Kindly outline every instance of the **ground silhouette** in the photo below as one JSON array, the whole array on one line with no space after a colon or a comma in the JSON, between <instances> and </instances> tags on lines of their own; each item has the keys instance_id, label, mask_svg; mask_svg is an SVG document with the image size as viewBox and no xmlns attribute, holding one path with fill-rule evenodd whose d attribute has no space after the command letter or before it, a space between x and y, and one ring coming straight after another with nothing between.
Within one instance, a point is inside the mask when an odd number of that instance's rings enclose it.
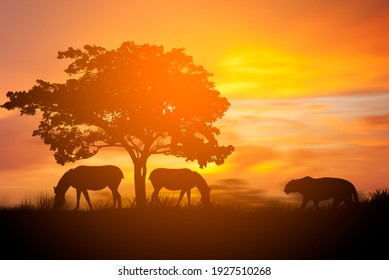
<instances>
[{"instance_id":1,"label":"ground silhouette","mask_svg":"<svg viewBox=\"0 0 389 280\"><path fill-rule=\"evenodd\" d=\"M298 211L288 208L270 209L239 209L218 207L208 208L195 206L191 207L158 207L146 209L127 208L119 209L106 209L91 211L66 211L7 209L0 211L0 222L2 226L2 237L10 246L3 247L0 251L0 259L165 259L301 259L336 260L349 259L353 260L364 259L389 259L389 246L387 240L389 231L386 225L389 212L389 207L384 208L362 203L360 207L353 209L342 207L333 210L327 209Z\"/></svg>"}]
</instances>

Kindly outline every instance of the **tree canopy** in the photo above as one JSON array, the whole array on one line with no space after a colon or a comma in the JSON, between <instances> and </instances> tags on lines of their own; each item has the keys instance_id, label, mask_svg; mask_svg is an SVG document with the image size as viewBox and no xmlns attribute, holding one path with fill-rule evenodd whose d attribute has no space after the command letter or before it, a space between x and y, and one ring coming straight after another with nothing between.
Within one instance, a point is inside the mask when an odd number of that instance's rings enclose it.
<instances>
[{"instance_id":1,"label":"tree canopy","mask_svg":"<svg viewBox=\"0 0 389 280\"><path fill-rule=\"evenodd\" d=\"M233 150L233 146L219 146L216 137L220 132L213 124L223 116L230 106L227 99L221 96L210 79L212 75L201 66L195 65L192 57L185 54L184 49L175 49L165 52L163 47L148 44L138 45L133 42L125 42L117 50L107 50L103 47L87 45L82 49L69 48L65 51L58 52L58 58L72 60L66 71L70 77L65 83L52 83L40 80L29 91L7 92L8 100L1 106L7 109L19 109L22 115L35 115L37 111L42 111L42 118L38 128L32 132L34 136L39 136L53 150L56 161L61 164L91 157L104 147L123 147L129 154L134 164L136 199L138 204L146 204L145 187L146 165L148 157L154 154L173 155L191 161L197 161L201 168L212 162L220 165Z\"/></svg>"}]
</instances>

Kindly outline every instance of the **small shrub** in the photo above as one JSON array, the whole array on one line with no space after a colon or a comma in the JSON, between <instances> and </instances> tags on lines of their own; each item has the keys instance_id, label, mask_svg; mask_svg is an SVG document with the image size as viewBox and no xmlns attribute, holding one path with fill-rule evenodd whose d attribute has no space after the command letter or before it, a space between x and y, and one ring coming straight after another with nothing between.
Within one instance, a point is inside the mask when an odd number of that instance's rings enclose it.
<instances>
[{"instance_id":1,"label":"small shrub","mask_svg":"<svg viewBox=\"0 0 389 280\"><path fill-rule=\"evenodd\" d=\"M27 199L23 200L19 208L22 210L46 210L53 209L54 200L53 196L46 193L39 193L35 198L31 199Z\"/></svg>"},{"instance_id":2,"label":"small shrub","mask_svg":"<svg viewBox=\"0 0 389 280\"><path fill-rule=\"evenodd\" d=\"M378 207L384 207L388 208L389 206L389 189L387 188L380 188L382 189L378 189L373 192L369 192L369 196L370 196L367 201L367 203L369 206Z\"/></svg>"}]
</instances>

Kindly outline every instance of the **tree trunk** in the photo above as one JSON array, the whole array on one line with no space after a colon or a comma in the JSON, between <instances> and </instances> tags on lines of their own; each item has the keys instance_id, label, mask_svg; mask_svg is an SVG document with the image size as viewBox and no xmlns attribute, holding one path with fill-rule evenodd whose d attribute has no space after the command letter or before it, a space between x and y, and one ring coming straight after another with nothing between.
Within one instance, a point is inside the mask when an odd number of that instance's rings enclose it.
<instances>
[{"instance_id":1,"label":"tree trunk","mask_svg":"<svg viewBox=\"0 0 389 280\"><path fill-rule=\"evenodd\" d=\"M147 175L146 161L141 159L139 160L134 161L134 173L135 193L136 197L135 199L137 208L146 208L147 206L146 189L146 173Z\"/></svg>"}]
</instances>

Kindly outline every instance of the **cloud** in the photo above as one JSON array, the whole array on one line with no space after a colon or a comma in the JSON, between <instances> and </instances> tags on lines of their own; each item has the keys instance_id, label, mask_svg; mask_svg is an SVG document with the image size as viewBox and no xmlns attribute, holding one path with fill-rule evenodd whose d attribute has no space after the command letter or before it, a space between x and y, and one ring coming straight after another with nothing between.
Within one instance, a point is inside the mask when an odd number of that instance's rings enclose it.
<instances>
[{"instance_id":1,"label":"cloud","mask_svg":"<svg viewBox=\"0 0 389 280\"><path fill-rule=\"evenodd\" d=\"M235 155L233 155L232 159L234 163L238 169L246 169L256 165L262 162L278 158L280 153L275 149L271 147L263 146L238 146L235 151Z\"/></svg>"},{"instance_id":2,"label":"cloud","mask_svg":"<svg viewBox=\"0 0 389 280\"><path fill-rule=\"evenodd\" d=\"M210 185L211 189L212 198L217 204L238 205L248 205L253 206L258 205L259 201L264 200L264 195L266 191L263 189L255 188L251 185L250 181L240 178L227 178L216 181L214 184Z\"/></svg>"},{"instance_id":3,"label":"cloud","mask_svg":"<svg viewBox=\"0 0 389 280\"><path fill-rule=\"evenodd\" d=\"M38 165L42 165L54 161L52 154L47 146L37 137L32 137L32 131L38 126L37 119L33 117L27 117L13 116L8 118L0 119L0 154L1 158L0 165L0 171L4 170L24 168Z\"/></svg>"},{"instance_id":4,"label":"cloud","mask_svg":"<svg viewBox=\"0 0 389 280\"><path fill-rule=\"evenodd\" d=\"M388 127L389 125L389 114L383 114L381 115L374 115L366 116L361 118L363 121L369 125L378 126L383 126Z\"/></svg>"},{"instance_id":5,"label":"cloud","mask_svg":"<svg viewBox=\"0 0 389 280\"><path fill-rule=\"evenodd\" d=\"M270 207L290 205L295 203L296 199L291 199L283 192L284 184L279 182L284 180L273 176L257 176L257 179L247 178L232 177L219 180L210 186L211 188L211 196L215 203L221 205L226 205L256 207ZM253 182L257 182L254 186ZM261 187L257 186L261 184Z\"/></svg>"}]
</instances>

